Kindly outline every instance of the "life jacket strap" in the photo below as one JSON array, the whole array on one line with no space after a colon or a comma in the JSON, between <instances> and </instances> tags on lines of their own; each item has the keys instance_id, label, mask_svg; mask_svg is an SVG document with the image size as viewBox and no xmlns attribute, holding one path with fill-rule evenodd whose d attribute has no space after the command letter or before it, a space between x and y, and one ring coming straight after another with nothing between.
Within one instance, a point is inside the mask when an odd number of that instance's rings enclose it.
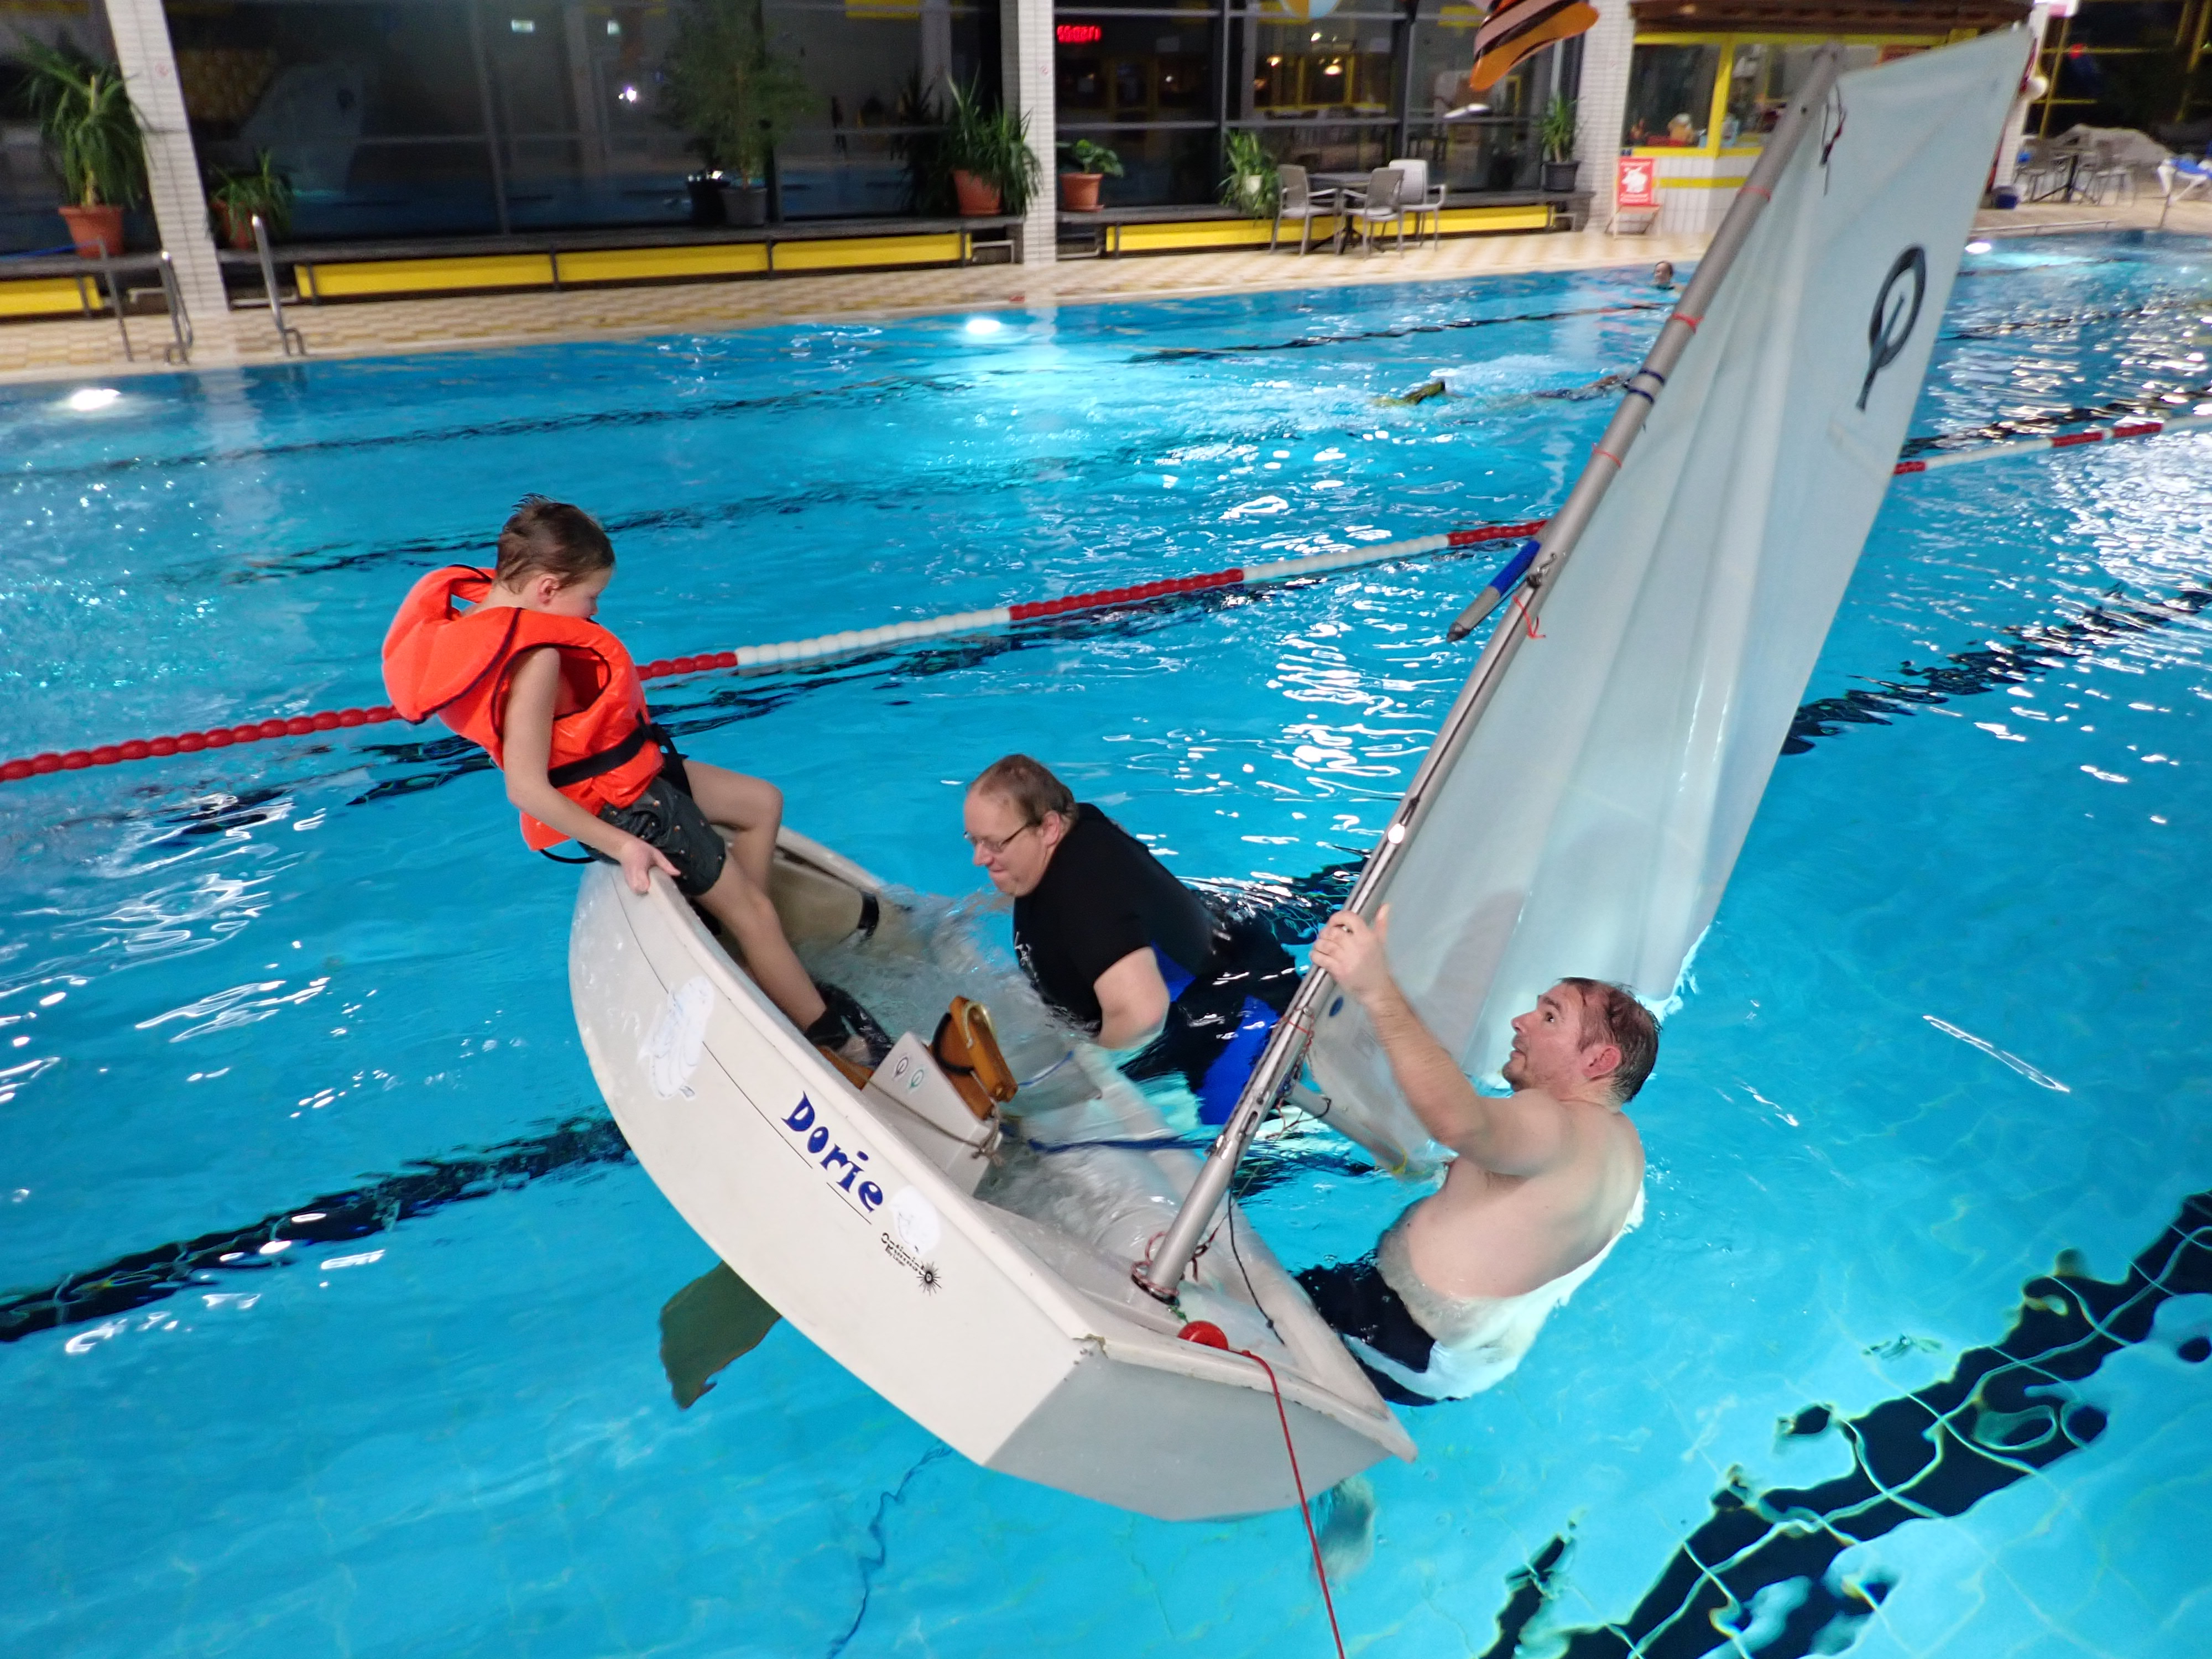
<instances>
[{"instance_id":1,"label":"life jacket strap","mask_svg":"<svg viewBox=\"0 0 2212 1659\"><path fill-rule=\"evenodd\" d=\"M650 742L660 746L665 757L674 757L672 740L655 724L641 718L631 732L611 747L573 762L548 769L548 781L556 788L562 788L617 769L636 756Z\"/></svg>"}]
</instances>

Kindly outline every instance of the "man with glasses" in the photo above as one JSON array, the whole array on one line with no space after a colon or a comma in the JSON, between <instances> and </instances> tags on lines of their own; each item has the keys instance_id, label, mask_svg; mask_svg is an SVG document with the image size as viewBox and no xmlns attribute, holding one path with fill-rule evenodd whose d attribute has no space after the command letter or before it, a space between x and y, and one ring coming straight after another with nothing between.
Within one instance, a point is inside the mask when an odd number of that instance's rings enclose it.
<instances>
[{"instance_id":1,"label":"man with glasses","mask_svg":"<svg viewBox=\"0 0 2212 1659\"><path fill-rule=\"evenodd\" d=\"M1149 849L1093 806L1077 803L1065 784L1036 759L1012 754L994 763L970 786L963 810L967 837L995 887L1014 899L1014 945L1025 969L1046 1001L1111 1051L1139 1050L1123 1069L1138 1079L1180 1073L1200 1099L1205 1121L1224 1121L1270 1027L1297 988L1296 967L1262 921L1222 914L1175 878Z\"/></svg>"}]
</instances>

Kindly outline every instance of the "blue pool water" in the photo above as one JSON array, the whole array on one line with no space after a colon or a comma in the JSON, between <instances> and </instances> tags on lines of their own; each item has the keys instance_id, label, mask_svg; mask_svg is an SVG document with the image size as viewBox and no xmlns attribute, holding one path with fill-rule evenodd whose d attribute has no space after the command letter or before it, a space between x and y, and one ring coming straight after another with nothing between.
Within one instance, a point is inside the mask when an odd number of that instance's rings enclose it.
<instances>
[{"instance_id":1,"label":"blue pool water","mask_svg":"<svg viewBox=\"0 0 2212 1659\"><path fill-rule=\"evenodd\" d=\"M660 1304L712 1262L613 1136L573 1034L562 955L574 878L524 852L495 780L426 732L392 726L5 786L0 845L0 1408L9 1426L0 1648L80 1655L1316 1653L1328 1641L1297 1517L1165 1525L975 1470L781 1327L688 1413L671 1405L655 1351ZM2212 1149L2202 988L2210 982L2212 438L2172 437L1900 479L1882 514L1637 1115L1650 1153L1650 1216L1496 1391L1412 1417L1420 1461L1378 1468L1376 1553L1337 1596L1352 1650L1389 1655L2201 1655L2212 1643ZM399 593L423 568L472 556L525 490L577 499L613 529L622 570L602 614L642 658L771 641L1540 513L1556 504L1611 400L1558 396L1633 363L1662 314L1631 273L961 317L138 380L88 413L46 387L2 395L4 749L14 755L381 699L374 649ZM1194 878L1297 884L1364 849L1471 659L1440 636L1486 567L1437 560L801 673L676 682L657 702L699 754L778 779L794 823L921 890L973 890L957 817L960 781L1010 747L1038 752ZM1914 429L1924 438L2111 404L2206 402L2212 258L2201 242L2073 239L2003 244L1968 261ZM1252 1212L1291 1264L1359 1251L1410 1194L1315 1138L1279 1160ZM1455 395L1409 408L1376 403L1443 370Z\"/></svg>"}]
</instances>

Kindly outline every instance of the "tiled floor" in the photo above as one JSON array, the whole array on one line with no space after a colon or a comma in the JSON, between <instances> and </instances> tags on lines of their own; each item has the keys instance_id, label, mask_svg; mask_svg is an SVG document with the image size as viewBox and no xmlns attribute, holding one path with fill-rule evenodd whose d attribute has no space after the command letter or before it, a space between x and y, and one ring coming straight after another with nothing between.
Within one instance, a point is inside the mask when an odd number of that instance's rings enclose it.
<instances>
[{"instance_id":1,"label":"tiled floor","mask_svg":"<svg viewBox=\"0 0 2212 1659\"><path fill-rule=\"evenodd\" d=\"M1048 267L994 266L390 301L293 308L288 316L302 330L312 357L331 358L719 330L789 321L920 313L1015 304L1066 303L1360 283L1453 280L1483 275L1694 260L1703 250L1704 237L1609 235L1587 232L1463 238L1376 256L1231 252L1074 260ZM131 319L136 363L125 362L112 319L25 323L0 327L0 381L46 380L164 370L161 352L170 334L165 318ZM2158 224L2160 203L2153 198L2128 206L2034 208L1983 216L1982 227L1996 232L2148 228ZM198 365L278 361L276 338L265 313L242 310L221 319L201 319ZM2212 204L2191 203L2172 209L2166 228L2185 234L2212 236ZM234 349L218 338L227 325Z\"/></svg>"},{"instance_id":2,"label":"tiled floor","mask_svg":"<svg viewBox=\"0 0 2212 1659\"><path fill-rule=\"evenodd\" d=\"M1246 252L1075 260L1045 268L1006 265L402 300L288 308L287 319L302 330L311 356L325 358L728 329L786 321L919 313L1014 304L1066 303L1358 283L1454 279L1490 274L1694 260L1705 239L1657 236L1614 237L1587 232L1466 238L1372 255ZM137 365L125 365L112 319L23 323L0 329L0 380L34 380L164 369L160 351L170 337L167 319L157 316L131 319ZM238 362L278 361L276 337L264 312L231 313ZM201 320L200 365L225 361L210 325Z\"/></svg>"}]
</instances>

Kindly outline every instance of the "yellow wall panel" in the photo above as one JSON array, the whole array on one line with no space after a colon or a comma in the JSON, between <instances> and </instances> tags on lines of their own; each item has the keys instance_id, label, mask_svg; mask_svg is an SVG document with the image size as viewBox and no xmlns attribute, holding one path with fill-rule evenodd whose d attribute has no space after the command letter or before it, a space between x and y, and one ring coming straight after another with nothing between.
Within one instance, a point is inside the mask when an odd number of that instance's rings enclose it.
<instances>
[{"instance_id":1,"label":"yellow wall panel","mask_svg":"<svg viewBox=\"0 0 2212 1659\"><path fill-rule=\"evenodd\" d=\"M549 256L536 253L317 264L313 267L312 291L320 298L460 290L550 286L554 276Z\"/></svg>"},{"instance_id":2,"label":"yellow wall panel","mask_svg":"<svg viewBox=\"0 0 2212 1659\"><path fill-rule=\"evenodd\" d=\"M572 283L761 274L769 269L767 252L763 244L749 243L599 250L562 253L558 256L560 282Z\"/></svg>"},{"instance_id":3,"label":"yellow wall panel","mask_svg":"<svg viewBox=\"0 0 2212 1659\"><path fill-rule=\"evenodd\" d=\"M1504 208L1445 209L1439 216L1444 234L1485 231L1540 230L1549 228L1551 209L1540 205Z\"/></svg>"},{"instance_id":4,"label":"yellow wall panel","mask_svg":"<svg viewBox=\"0 0 2212 1659\"><path fill-rule=\"evenodd\" d=\"M1222 220L1152 223L1126 223L1112 228L1116 249L1124 253L1267 245L1273 222L1245 220ZM1324 219L1314 222L1311 240L1319 241L1334 234L1334 221ZM1297 228L1287 222L1284 228L1293 247L1297 242Z\"/></svg>"},{"instance_id":5,"label":"yellow wall panel","mask_svg":"<svg viewBox=\"0 0 2212 1659\"><path fill-rule=\"evenodd\" d=\"M0 317L64 316L82 315L83 309L76 278L58 277L46 279L29 279L0 283ZM94 312L105 311L105 298L94 284L91 293Z\"/></svg>"},{"instance_id":6,"label":"yellow wall panel","mask_svg":"<svg viewBox=\"0 0 2212 1659\"><path fill-rule=\"evenodd\" d=\"M925 235L846 238L779 243L774 250L773 267L777 272L842 269L862 267L958 263L962 256L962 236L957 233Z\"/></svg>"}]
</instances>

